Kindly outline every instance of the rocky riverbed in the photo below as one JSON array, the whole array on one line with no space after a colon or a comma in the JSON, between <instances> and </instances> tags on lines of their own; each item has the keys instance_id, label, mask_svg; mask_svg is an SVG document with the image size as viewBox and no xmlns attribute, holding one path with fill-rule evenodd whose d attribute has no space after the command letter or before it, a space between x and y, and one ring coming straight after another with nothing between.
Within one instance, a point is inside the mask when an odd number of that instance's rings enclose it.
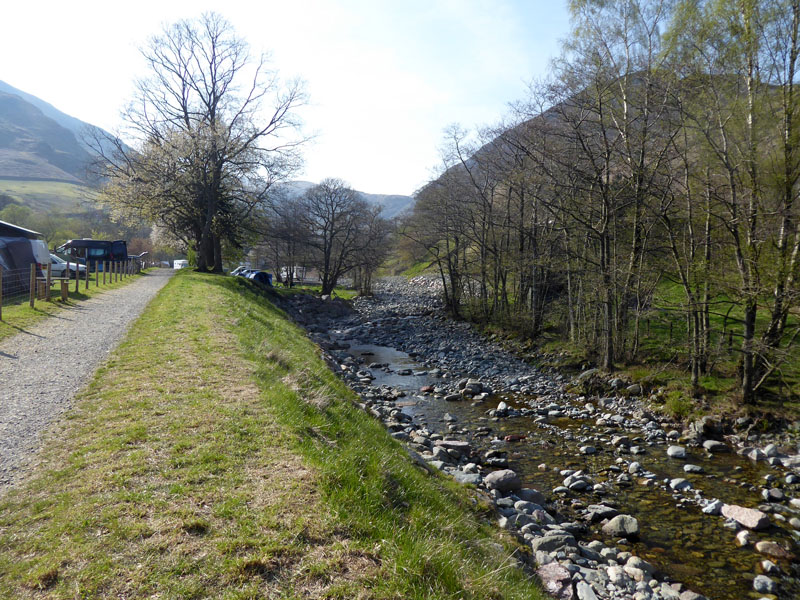
<instances>
[{"instance_id":1,"label":"rocky riverbed","mask_svg":"<svg viewBox=\"0 0 800 600\"><path fill-rule=\"evenodd\" d=\"M800 453L789 437L764 438L746 434L746 422L739 423L741 430L732 434L710 418L683 427L647 410L640 388L590 370L575 378L540 372L473 330L468 324L453 321L442 314L437 280L424 277L409 281L398 278L379 281L374 298L357 298L351 307L342 301L293 295L283 305L322 347L330 364L361 397L363 408L382 420L393 436L404 443L422 466L439 470L488 494L496 504L499 526L512 530L528 546L545 587L557 598L716 599L800 598ZM573 390L600 390L583 396Z\"/></svg>"}]
</instances>

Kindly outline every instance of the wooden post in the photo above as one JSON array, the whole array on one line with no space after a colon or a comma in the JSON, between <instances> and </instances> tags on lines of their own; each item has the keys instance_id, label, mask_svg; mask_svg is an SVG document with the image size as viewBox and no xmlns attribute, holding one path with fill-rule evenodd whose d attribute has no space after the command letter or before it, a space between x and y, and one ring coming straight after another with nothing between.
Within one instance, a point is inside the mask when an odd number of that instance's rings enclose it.
<instances>
[{"instance_id":1,"label":"wooden post","mask_svg":"<svg viewBox=\"0 0 800 600\"><path fill-rule=\"evenodd\" d=\"M0 266L0 321L2 321L2 309L3 289L3 268L4 267Z\"/></svg>"},{"instance_id":2,"label":"wooden post","mask_svg":"<svg viewBox=\"0 0 800 600\"><path fill-rule=\"evenodd\" d=\"M104 267L103 272L103 285L106 285L106 275L108 268L108 264L105 260L103 263Z\"/></svg>"},{"instance_id":3,"label":"wooden post","mask_svg":"<svg viewBox=\"0 0 800 600\"><path fill-rule=\"evenodd\" d=\"M85 286L84 288L87 292L89 288L90 270L90 264L87 259L86 265L85 276Z\"/></svg>"},{"instance_id":4,"label":"wooden post","mask_svg":"<svg viewBox=\"0 0 800 600\"><path fill-rule=\"evenodd\" d=\"M48 262L46 271L45 292L45 300L49 303L51 300L51 294L52 278L51 271L52 267L52 263Z\"/></svg>"},{"instance_id":5,"label":"wooden post","mask_svg":"<svg viewBox=\"0 0 800 600\"><path fill-rule=\"evenodd\" d=\"M100 262L96 260L95 265L95 287L97 288L99 284L99 266Z\"/></svg>"},{"instance_id":6,"label":"wooden post","mask_svg":"<svg viewBox=\"0 0 800 600\"><path fill-rule=\"evenodd\" d=\"M61 282L61 297L62 301L66 302L68 299L68 294L69 280L67 279L62 279Z\"/></svg>"},{"instance_id":7,"label":"wooden post","mask_svg":"<svg viewBox=\"0 0 800 600\"><path fill-rule=\"evenodd\" d=\"M29 303L31 308L35 308L36 283L36 263L31 263L30 278L30 298Z\"/></svg>"}]
</instances>

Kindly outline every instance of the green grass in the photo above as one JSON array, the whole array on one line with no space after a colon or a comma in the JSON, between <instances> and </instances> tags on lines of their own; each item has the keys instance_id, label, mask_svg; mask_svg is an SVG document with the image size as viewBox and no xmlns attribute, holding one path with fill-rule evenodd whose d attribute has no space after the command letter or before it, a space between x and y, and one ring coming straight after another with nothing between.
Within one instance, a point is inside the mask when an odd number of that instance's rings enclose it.
<instances>
[{"instance_id":1,"label":"green grass","mask_svg":"<svg viewBox=\"0 0 800 600\"><path fill-rule=\"evenodd\" d=\"M423 260L415 263L410 267L403 271L402 275L409 278L415 277L424 273L428 273L432 272L434 261Z\"/></svg>"},{"instance_id":2,"label":"green grass","mask_svg":"<svg viewBox=\"0 0 800 600\"><path fill-rule=\"evenodd\" d=\"M354 405L355 397L324 365L315 346L269 302L267 295L243 279L187 272L176 275L155 298L108 363L101 368L64 423L52 432L29 479L0 501L0 597L29 598L527 598L544 598L538 587L516 566L514 542L492 525L495 517L478 495L417 467L380 424Z\"/></svg>"},{"instance_id":3,"label":"green grass","mask_svg":"<svg viewBox=\"0 0 800 600\"><path fill-rule=\"evenodd\" d=\"M291 288L285 287L274 287L278 292L285 295L289 295L302 293L321 294L321 284L294 284ZM347 300L355 298L358 294L356 290L347 288L337 287L333 289L332 297L337 298L341 298Z\"/></svg>"},{"instance_id":4,"label":"green grass","mask_svg":"<svg viewBox=\"0 0 800 600\"><path fill-rule=\"evenodd\" d=\"M0 340L25 331L38 322L63 310L67 310L77 307L80 302L109 290L124 286L135 280L139 276L129 276L112 283L107 278L107 283L103 286L101 273L99 286L95 285L94 275L90 276L89 288L85 290L85 281L80 281L79 292L75 293L75 280L70 280L69 285L69 299L65 302L61 301L60 290L60 283L54 284L51 290L51 301L36 300L32 309L29 304L29 295L15 298L11 304L7 299L3 299L2 316L2 321L0 321Z\"/></svg>"}]
</instances>

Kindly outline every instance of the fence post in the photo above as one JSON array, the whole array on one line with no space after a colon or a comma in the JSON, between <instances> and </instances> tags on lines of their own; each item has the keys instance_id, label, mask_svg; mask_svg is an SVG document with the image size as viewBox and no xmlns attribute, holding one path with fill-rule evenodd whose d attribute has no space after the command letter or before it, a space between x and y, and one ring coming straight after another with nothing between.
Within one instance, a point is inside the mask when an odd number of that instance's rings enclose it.
<instances>
[{"instance_id":1,"label":"fence post","mask_svg":"<svg viewBox=\"0 0 800 600\"><path fill-rule=\"evenodd\" d=\"M46 284L45 295L45 300L50 303L51 300L51 291L52 279L51 272L52 266L51 262L48 262L46 272L46 279L45 286Z\"/></svg>"},{"instance_id":2,"label":"fence post","mask_svg":"<svg viewBox=\"0 0 800 600\"><path fill-rule=\"evenodd\" d=\"M95 287L97 288L99 284L99 267L100 261L96 261L95 264Z\"/></svg>"},{"instance_id":3,"label":"fence post","mask_svg":"<svg viewBox=\"0 0 800 600\"><path fill-rule=\"evenodd\" d=\"M91 269L89 261L87 260L86 264L85 277L85 284L84 288L87 292L89 288L89 283L90 279Z\"/></svg>"},{"instance_id":4,"label":"fence post","mask_svg":"<svg viewBox=\"0 0 800 600\"><path fill-rule=\"evenodd\" d=\"M2 310L3 290L3 268L0 264L0 321L2 321Z\"/></svg>"},{"instance_id":5,"label":"fence post","mask_svg":"<svg viewBox=\"0 0 800 600\"><path fill-rule=\"evenodd\" d=\"M30 278L30 296L29 303L31 308L35 308L36 283L36 263L31 263Z\"/></svg>"},{"instance_id":6,"label":"fence post","mask_svg":"<svg viewBox=\"0 0 800 600\"><path fill-rule=\"evenodd\" d=\"M105 287L106 283L106 275L108 268L108 264L105 260L103 263L104 267L103 272L103 284Z\"/></svg>"}]
</instances>

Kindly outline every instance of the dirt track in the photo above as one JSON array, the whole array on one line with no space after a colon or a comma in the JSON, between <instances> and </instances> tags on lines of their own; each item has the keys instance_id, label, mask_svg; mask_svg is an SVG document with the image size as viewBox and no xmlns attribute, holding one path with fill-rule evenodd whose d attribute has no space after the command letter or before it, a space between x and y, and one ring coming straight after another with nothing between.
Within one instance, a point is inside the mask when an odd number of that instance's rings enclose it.
<instances>
[{"instance_id":1,"label":"dirt track","mask_svg":"<svg viewBox=\"0 0 800 600\"><path fill-rule=\"evenodd\" d=\"M74 396L86 384L97 368L122 339L130 324L142 313L143 309L174 273L171 269L158 269L142 276L128 285L104 293L60 311L38 324L0 343L0 494L14 484L20 468L34 455L38 447L41 433L71 408Z\"/></svg>"}]
</instances>

